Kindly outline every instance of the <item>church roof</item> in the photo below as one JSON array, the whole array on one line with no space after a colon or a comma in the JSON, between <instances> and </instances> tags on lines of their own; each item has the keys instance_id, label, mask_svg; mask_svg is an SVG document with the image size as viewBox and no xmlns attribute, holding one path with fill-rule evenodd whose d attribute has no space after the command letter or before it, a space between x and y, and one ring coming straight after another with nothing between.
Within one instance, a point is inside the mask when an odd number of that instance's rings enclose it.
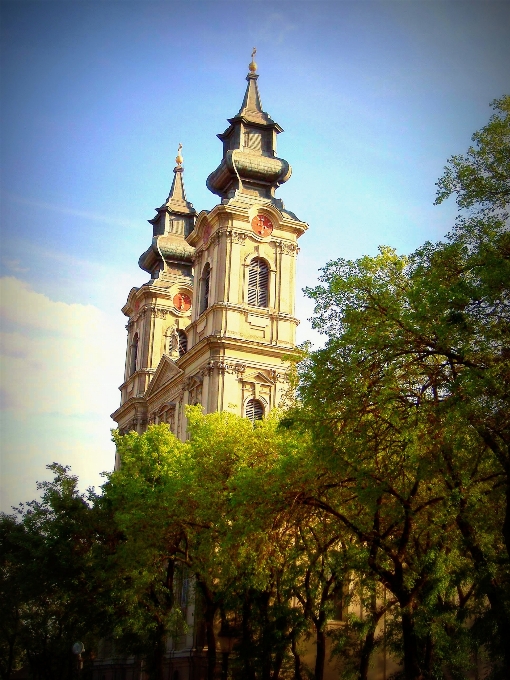
<instances>
[{"instance_id":1,"label":"church roof","mask_svg":"<svg viewBox=\"0 0 510 680\"><path fill-rule=\"evenodd\" d=\"M257 66L253 60L249 66L249 72L246 78L248 84L240 110L233 118L228 119L229 127L217 137L223 142L223 157L218 167L209 176L206 183L209 190L223 198L229 198L238 193L257 195L261 198L272 199L276 188L286 181L291 175L290 164L276 156L276 135L284 130L263 110L257 82L259 76L255 73Z\"/></svg>"}]
</instances>

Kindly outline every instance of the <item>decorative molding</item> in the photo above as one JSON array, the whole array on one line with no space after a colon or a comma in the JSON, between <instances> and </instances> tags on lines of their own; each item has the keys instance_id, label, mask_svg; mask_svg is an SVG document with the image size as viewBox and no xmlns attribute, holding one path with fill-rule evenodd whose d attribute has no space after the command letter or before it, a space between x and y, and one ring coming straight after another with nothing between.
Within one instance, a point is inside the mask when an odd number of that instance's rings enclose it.
<instances>
[{"instance_id":1,"label":"decorative molding","mask_svg":"<svg viewBox=\"0 0 510 680\"><path fill-rule=\"evenodd\" d=\"M201 376L202 380L204 379L211 374L213 369L212 368L210 365L207 365L207 366L203 368L199 371L199 375Z\"/></svg>"},{"instance_id":2,"label":"decorative molding","mask_svg":"<svg viewBox=\"0 0 510 680\"><path fill-rule=\"evenodd\" d=\"M269 377L274 383L281 382L286 382L287 380L287 373L285 372L280 372L274 369L269 369L267 372Z\"/></svg>"},{"instance_id":3,"label":"decorative molding","mask_svg":"<svg viewBox=\"0 0 510 680\"><path fill-rule=\"evenodd\" d=\"M184 391L190 391L198 386L202 384L204 376L203 370L196 372L195 374L184 379L182 386Z\"/></svg>"},{"instance_id":4,"label":"decorative molding","mask_svg":"<svg viewBox=\"0 0 510 680\"><path fill-rule=\"evenodd\" d=\"M229 372L229 373L233 371L233 366L223 361L219 360L212 360L208 362L208 367L213 371L218 371L221 373Z\"/></svg>"},{"instance_id":5,"label":"decorative molding","mask_svg":"<svg viewBox=\"0 0 510 680\"><path fill-rule=\"evenodd\" d=\"M299 252L299 248L296 244L289 241L275 240L275 243L278 251L283 254L291 255L295 255Z\"/></svg>"},{"instance_id":6,"label":"decorative molding","mask_svg":"<svg viewBox=\"0 0 510 680\"><path fill-rule=\"evenodd\" d=\"M219 230L216 230L211 236L209 240L208 245L214 246L214 245L218 243L221 237L221 234Z\"/></svg>"},{"instance_id":7,"label":"decorative molding","mask_svg":"<svg viewBox=\"0 0 510 680\"><path fill-rule=\"evenodd\" d=\"M229 228L225 230L227 235L231 240L232 244L233 243L239 244L244 246L246 239L248 235L246 232L235 229Z\"/></svg>"},{"instance_id":8,"label":"decorative molding","mask_svg":"<svg viewBox=\"0 0 510 680\"><path fill-rule=\"evenodd\" d=\"M239 362L235 364L234 369L237 374L239 379L243 379L242 378L243 375L246 370L246 365L242 363Z\"/></svg>"},{"instance_id":9,"label":"decorative molding","mask_svg":"<svg viewBox=\"0 0 510 680\"><path fill-rule=\"evenodd\" d=\"M152 303L147 303L138 312L129 319L126 329L129 330L135 322L142 318L148 313L157 318L166 319L169 315L180 316L189 315L189 312L183 313L173 307L168 307L159 305Z\"/></svg>"},{"instance_id":10,"label":"decorative molding","mask_svg":"<svg viewBox=\"0 0 510 680\"><path fill-rule=\"evenodd\" d=\"M217 371L221 373L235 374L240 379L241 379L246 369L246 365L240 362L236 362L234 363L226 361L220 360L210 360L206 368L202 369L203 376L208 375L214 371Z\"/></svg>"}]
</instances>

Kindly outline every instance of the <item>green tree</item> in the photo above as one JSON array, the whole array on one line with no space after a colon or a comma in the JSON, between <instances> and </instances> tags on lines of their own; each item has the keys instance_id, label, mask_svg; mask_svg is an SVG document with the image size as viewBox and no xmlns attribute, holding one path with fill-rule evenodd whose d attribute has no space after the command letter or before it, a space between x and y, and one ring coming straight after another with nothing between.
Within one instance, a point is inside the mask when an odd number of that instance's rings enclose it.
<instances>
[{"instance_id":1,"label":"green tree","mask_svg":"<svg viewBox=\"0 0 510 680\"><path fill-rule=\"evenodd\" d=\"M455 155L449 159L443 175L437 182L437 191L436 204L439 204L455 193L458 209L474 209L478 212L483 211L506 213L510 199L510 95L506 95L492 102L491 106L496 112L491 118L488 124L472 135L474 146L470 147L465 155Z\"/></svg>"},{"instance_id":2,"label":"green tree","mask_svg":"<svg viewBox=\"0 0 510 680\"><path fill-rule=\"evenodd\" d=\"M88 652L94 647L99 635L103 632L108 623L100 609L101 588L93 558L94 547L100 540L102 530L107 523L94 508L97 497L91 489L81 495L77 488L77 478L69 473L69 468L56 464L47 467L54 473L54 480L37 485L43 492L42 499L20 506L15 515L3 515L0 523L1 539L1 601L3 614L0 626L0 672L3 680L10 678L13 670L21 665L28 665L32 677L38 680L64 680L75 676L76 660L71 651L72 644L78 640L83 641Z\"/></svg>"},{"instance_id":3,"label":"green tree","mask_svg":"<svg viewBox=\"0 0 510 680\"><path fill-rule=\"evenodd\" d=\"M113 626L109 633L119 647L129 654L135 654L144 658L150 678L163 678L163 665L167 639L181 635L186 629L180 606L175 604L175 590L178 573L189 561L186 528L182 519L193 510L189 506L189 447L171 434L167 426L150 427L141 437L135 431L123 436L115 434L114 438L121 461L120 470L111 473L103 489L102 504L108 506L119 535L119 540L107 563L108 581L111 585L111 609Z\"/></svg>"},{"instance_id":4,"label":"green tree","mask_svg":"<svg viewBox=\"0 0 510 680\"><path fill-rule=\"evenodd\" d=\"M352 532L369 549L369 567L399 601L402 619L403 651L406 678L429 676L450 654L446 649L447 630L461 632L462 628L445 624L453 587L460 589L456 618L466 618L474 596L489 598L490 611L485 620L492 624L491 653L495 673L499 657L510 668L507 640L510 636L508 611L509 485L509 314L510 246L507 209L509 181L509 97L494 103L498 114L473 138L477 145L464 157L452 157L439 184L438 203L455 191L460 208L467 210L445 242L423 246L408 258L397 256L391 249L382 248L378 257L328 263L322 274L323 285L307 292L316 302L315 326L327 335L327 345L303 363L301 394L304 406L299 416L313 432L320 459L327 462L322 485L303 501L329 511ZM472 560L475 584L466 579L465 560ZM444 622L441 633L436 622Z\"/></svg>"}]
</instances>

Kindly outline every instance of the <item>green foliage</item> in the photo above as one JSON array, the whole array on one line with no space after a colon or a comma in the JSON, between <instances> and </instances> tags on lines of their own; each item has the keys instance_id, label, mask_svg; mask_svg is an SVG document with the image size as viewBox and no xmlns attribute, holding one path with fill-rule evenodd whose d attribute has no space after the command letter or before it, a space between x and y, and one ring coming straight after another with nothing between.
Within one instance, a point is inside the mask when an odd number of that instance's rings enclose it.
<instances>
[{"instance_id":1,"label":"green foliage","mask_svg":"<svg viewBox=\"0 0 510 680\"><path fill-rule=\"evenodd\" d=\"M491 103L496 112L485 127L474 133L472 139L474 146L469 147L466 156L458 155L450 157L443 176L437 183L437 191L436 204L439 204L455 192L459 208L506 209L510 199L510 96L507 95Z\"/></svg>"},{"instance_id":2,"label":"green foliage","mask_svg":"<svg viewBox=\"0 0 510 680\"><path fill-rule=\"evenodd\" d=\"M41 485L43 500L22 506L16 515L0 517L1 565L0 678L8 680L21 664L29 664L33 678L63 680L74 676L70 645L79 638L93 651L100 636L112 638L118 652L142 656L150 680L162 680L167 641L192 633L185 619L186 606L193 598L204 629L195 632L194 646L207 647L207 680L218 674L219 639L235 641L229 669L222 658L224 676L254 680L323 679L328 642L342 679L366 680L374 653L384 645L403 667L394 677L413 679L468 678L476 658L493 680L505 677L510 663L510 457L510 240L507 209L510 190L510 96L494 101L495 116L476 134L466 155L451 157L438 184L437 204L454 193L461 213L452 232L441 243L427 243L407 257L383 246L375 257L330 261L322 271L321 285L306 292L315 303L314 326L327 336L323 350L303 346L291 380L299 387L297 400L289 393L287 411L254 424L229 412L204 415L200 407L187 407L189 441L179 442L166 425L150 426L145 433L113 434L122 466L108 476L101 495L77 492L77 479L64 467L53 464L54 481ZM304 663L305 646L315 648L315 664Z\"/></svg>"},{"instance_id":3,"label":"green foliage","mask_svg":"<svg viewBox=\"0 0 510 680\"><path fill-rule=\"evenodd\" d=\"M0 674L3 680L9 678L15 669L27 663L34 678L57 680L72 676L76 663L70 647L78 640L82 640L87 651L106 630L107 623L98 605L101 591L99 572L93 558L94 547L103 542L103 531L107 523L102 512L94 507L98 497L90 490L85 495L77 491L77 478L69 474L69 468L54 464L47 467L55 474L53 481L38 485L43 492L41 501L35 501L19 507L15 515L2 515L0 521L1 553L1 606L3 614L0 626Z\"/></svg>"},{"instance_id":4,"label":"green foliage","mask_svg":"<svg viewBox=\"0 0 510 680\"><path fill-rule=\"evenodd\" d=\"M287 421L314 433L314 452L324 471L319 484L302 501L331 513L369 552L367 564L374 576L398 599L402 620L400 641L406 677L441 677L445 662L455 677L463 677L469 667L470 645L480 644L483 621L492 621L491 634L484 638L496 674L499 662L510 666L506 642L509 637L510 465L509 361L510 353L510 242L506 211L509 188L509 97L495 103L499 114L473 138L478 147L450 160L439 185L438 202L455 192L459 208L471 208L471 215L461 217L445 242L425 245L407 258L384 246L375 257L330 262L323 270L321 285L306 292L316 303L314 325L328 337L324 349L310 353L301 368L301 407ZM466 621L475 619L478 638L467 635Z\"/></svg>"}]
</instances>

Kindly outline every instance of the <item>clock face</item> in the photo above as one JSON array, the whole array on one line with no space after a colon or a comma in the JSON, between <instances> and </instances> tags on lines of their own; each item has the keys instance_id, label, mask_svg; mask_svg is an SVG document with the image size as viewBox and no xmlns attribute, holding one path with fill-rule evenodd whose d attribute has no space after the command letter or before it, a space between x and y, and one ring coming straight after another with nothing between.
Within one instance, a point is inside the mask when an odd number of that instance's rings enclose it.
<instances>
[{"instance_id":1,"label":"clock face","mask_svg":"<svg viewBox=\"0 0 510 680\"><path fill-rule=\"evenodd\" d=\"M179 311L184 312L188 311L191 307L191 300L190 296L185 293L180 292L175 295L173 299L173 303L175 308Z\"/></svg>"},{"instance_id":2,"label":"clock face","mask_svg":"<svg viewBox=\"0 0 510 680\"><path fill-rule=\"evenodd\" d=\"M265 215L258 215L253 218L251 223L252 229L256 234L262 237L267 237L272 233L273 229L273 225L270 219Z\"/></svg>"},{"instance_id":3,"label":"clock face","mask_svg":"<svg viewBox=\"0 0 510 680\"><path fill-rule=\"evenodd\" d=\"M211 232L211 226L207 221L206 223L203 230L203 242L206 243L209 239Z\"/></svg>"}]
</instances>

